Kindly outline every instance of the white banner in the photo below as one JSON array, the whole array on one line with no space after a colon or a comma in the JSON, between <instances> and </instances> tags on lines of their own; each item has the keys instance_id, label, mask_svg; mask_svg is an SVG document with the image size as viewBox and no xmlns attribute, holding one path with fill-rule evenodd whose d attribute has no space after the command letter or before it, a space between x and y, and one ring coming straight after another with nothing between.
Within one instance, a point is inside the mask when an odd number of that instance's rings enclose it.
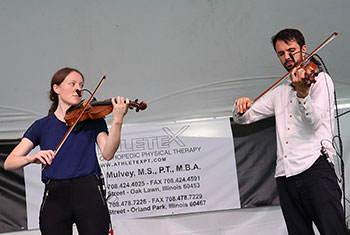
<instances>
[{"instance_id":1,"label":"white banner","mask_svg":"<svg viewBox=\"0 0 350 235\"><path fill-rule=\"evenodd\" d=\"M123 126L121 145L113 160L106 162L99 153L100 164L104 173L106 180L109 207L112 219L119 219L166 215L227 209L240 208L240 203L235 161L233 140L229 118L211 120L158 125Z\"/></svg>"},{"instance_id":2,"label":"white banner","mask_svg":"<svg viewBox=\"0 0 350 235\"><path fill-rule=\"evenodd\" d=\"M121 144L113 160L107 161L102 159L99 152L98 155L102 170L104 172L107 189L109 195L108 204L110 211L113 220L185 213L240 208L240 203L232 134L229 118L192 122L175 123L177 124L123 126ZM32 164L24 168L25 176L28 223L28 229L38 228L39 211L44 187L40 179L40 165ZM32 153L38 151L37 147Z\"/></svg>"}]
</instances>

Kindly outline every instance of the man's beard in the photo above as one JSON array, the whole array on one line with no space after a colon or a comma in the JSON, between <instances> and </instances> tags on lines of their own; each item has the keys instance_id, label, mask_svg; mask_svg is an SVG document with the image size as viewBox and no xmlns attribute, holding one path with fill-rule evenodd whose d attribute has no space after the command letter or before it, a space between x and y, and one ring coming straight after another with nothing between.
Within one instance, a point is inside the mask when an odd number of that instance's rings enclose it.
<instances>
[{"instance_id":1,"label":"man's beard","mask_svg":"<svg viewBox=\"0 0 350 235\"><path fill-rule=\"evenodd\" d=\"M298 61L293 61L290 59L288 59L283 65L285 69L289 72L298 64L303 60L299 59ZM288 66L286 65L289 64Z\"/></svg>"},{"instance_id":2,"label":"man's beard","mask_svg":"<svg viewBox=\"0 0 350 235\"><path fill-rule=\"evenodd\" d=\"M284 67L288 72L292 70L296 64L296 63L291 60L287 60L283 65Z\"/></svg>"}]
</instances>

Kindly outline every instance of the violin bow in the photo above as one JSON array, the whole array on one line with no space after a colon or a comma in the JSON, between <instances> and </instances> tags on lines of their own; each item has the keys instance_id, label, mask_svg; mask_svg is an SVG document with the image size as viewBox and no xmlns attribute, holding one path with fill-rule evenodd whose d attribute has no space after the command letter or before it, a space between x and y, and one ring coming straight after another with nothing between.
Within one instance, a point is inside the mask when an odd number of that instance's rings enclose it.
<instances>
[{"instance_id":1,"label":"violin bow","mask_svg":"<svg viewBox=\"0 0 350 235\"><path fill-rule=\"evenodd\" d=\"M301 61L294 67L296 67L300 66L303 63L308 60L321 49L334 39L339 33L337 32L335 32L332 34L322 43L313 51L309 54ZM291 72L292 71L288 71L285 75L276 82L266 90L253 101L252 104L254 103L269 91L273 88L275 87L288 76Z\"/></svg>"},{"instance_id":2,"label":"violin bow","mask_svg":"<svg viewBox=\"0 0 350 235\"><path fill-rule=\"evenodd\" d=\"M104 75L96 87L94 91L91 95L88 100L85 104L83 104L84 109L83 110L78 117L71 127L68 130L54 151L55 156L61 148L64 143L76 125L79 121L83 114L86 110L89 104L91 103L92 99L97 91L99 89L103 82L106 78ZM44 164L42 168L42 172L47 166L47 164Z\"/></svg>"}]
</instances>

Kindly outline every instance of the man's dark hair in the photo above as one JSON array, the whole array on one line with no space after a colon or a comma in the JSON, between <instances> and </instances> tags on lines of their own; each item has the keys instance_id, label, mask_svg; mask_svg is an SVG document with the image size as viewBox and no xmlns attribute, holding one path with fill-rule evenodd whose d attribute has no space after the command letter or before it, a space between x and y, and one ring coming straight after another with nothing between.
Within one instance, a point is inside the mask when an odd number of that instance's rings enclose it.
<instances>
[{"instance_id":1,"label":"man's dark hair","mask_svg":"<svg viewBox=\"0 0 350 235\"><path fill-rule=\"evenodd\" d=\"M299 44L300 48L305 45L305 41L304 37L300 31L296 29L283 29L271 38L271 41L275 50L276 50L276 42L277 40L281 40L287 43L292 40L297 40L295 41Z\"/></svg>"}]
</instances>

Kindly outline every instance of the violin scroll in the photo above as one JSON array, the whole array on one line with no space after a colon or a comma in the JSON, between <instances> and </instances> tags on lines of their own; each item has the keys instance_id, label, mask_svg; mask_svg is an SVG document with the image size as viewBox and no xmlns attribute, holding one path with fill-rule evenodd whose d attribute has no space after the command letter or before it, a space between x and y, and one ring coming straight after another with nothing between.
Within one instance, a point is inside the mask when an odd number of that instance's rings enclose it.
<instances>
[{"instance_id":1,"label":"violin scroll","mask_svg":"<svg viewBox=\"0 0 350 235\"><path fill-rule=\"evenodd\" d=\"M134 111L139 112L139 110L145 110L147 107L147 103L143 101L142 100L139 104L138 101L138 99L135 99L135 101L130 101L129 105L129 109L131 109L132 110L135 106L136 110Z\"/></svg>"}]
</instances>

